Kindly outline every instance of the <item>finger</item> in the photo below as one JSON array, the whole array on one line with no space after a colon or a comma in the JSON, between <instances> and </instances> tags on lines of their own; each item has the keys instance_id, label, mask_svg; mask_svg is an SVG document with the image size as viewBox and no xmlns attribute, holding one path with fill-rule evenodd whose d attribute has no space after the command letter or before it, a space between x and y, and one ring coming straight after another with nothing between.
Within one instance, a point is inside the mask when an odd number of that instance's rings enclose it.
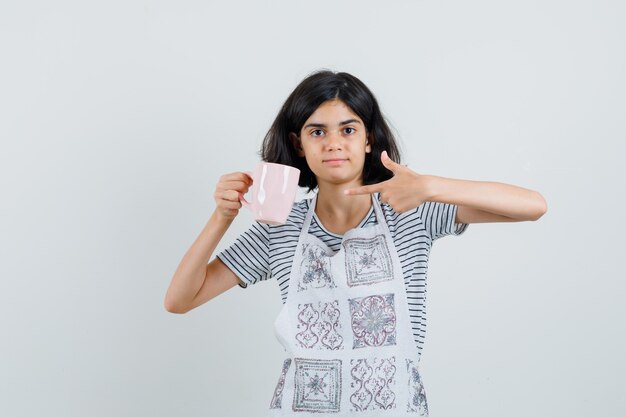
<instances>
[{"instance_id":1,"label":"finger","mask_svg":"<svg viewBox=\"0 0 626 417\"><path fill-rule=\"evenodd\" d=\"M241 192L246 191L247 191L250 185L247 182L243 181L223 181L219 183L218 182L217 189L221 191L232 190L236 190Z\"/></svg>"},{"instance_id":2,"label":"finger","mask_svg":"<svg viewBox=\"0 0 626 417\"><path fill-rule=\"evenodd\" d=\"M381 155L381 161L385 167L391 171L395 174L402 166L394 161L390 158L389 157L386 151L383 151Z\"/></svg>"},{"instance_id":3,"label":"finger","mask_svg":"<svg viewBox=\"0 0 626 417\"><path fill-rule=\"evenodd\" d=\"M252 178L247 173L243 172L233 172L235 173L231 173L223 175L220 179L220 181L242 181L248 183L252 183Z\"/></svg>"},{"instance_id":4,"label":"finger","mask_svg":"<svg viewBox=\"0 0 626 417\"><path fill-rule=\"evenodd\" d=\"M223 208L228 209L232 209L236 210L240 209L242 205L241 202L237 201L238 202L230 201L225 201L220 204L220 206Z\"/></svg>"},{"instance_id":5,"label":"finger","mask_svg":"<svg viewBox=\"0 0 626 417\"><path fill-rule=\"evenodd\" d=\"M379 191L383 188L378 184L371 184L373 185L368 185L345 190L343 194L350 195L354 195L371 194Z\"/></svg>"},{"instance_id":6,"label":"finger","mask_svg":"<svg viewBox=\"0 0 626 417\"><path fill-rule=\"evenodd\" d=\"M223 200L236 202L240 201L239 198L240 193L238 191L234 190L226 190L221 192L220 198Z\"/></svg>"}]
</instances>

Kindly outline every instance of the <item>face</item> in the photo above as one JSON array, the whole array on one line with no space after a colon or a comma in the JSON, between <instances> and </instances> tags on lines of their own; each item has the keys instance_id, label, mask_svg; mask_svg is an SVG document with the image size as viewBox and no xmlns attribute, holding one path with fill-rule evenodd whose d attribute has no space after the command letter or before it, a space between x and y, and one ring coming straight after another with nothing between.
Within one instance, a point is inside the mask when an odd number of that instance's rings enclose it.
<instances>
[{"instance_id":1,"label":"face","mask_svg":"<svg viewBox=\"0 0 626 417\"><path fill-rule=\"evenodd\" d=\"M331 100L321 104L305 122L298 137L294 134L290 135L299 155L305 157L308 165L316 176L320 187L324 183L339 185L362 185L362 175L365 157L366 153L371 152L371 148L363 121L343 102L339 100Z\"/></svg>"}]
</instances>

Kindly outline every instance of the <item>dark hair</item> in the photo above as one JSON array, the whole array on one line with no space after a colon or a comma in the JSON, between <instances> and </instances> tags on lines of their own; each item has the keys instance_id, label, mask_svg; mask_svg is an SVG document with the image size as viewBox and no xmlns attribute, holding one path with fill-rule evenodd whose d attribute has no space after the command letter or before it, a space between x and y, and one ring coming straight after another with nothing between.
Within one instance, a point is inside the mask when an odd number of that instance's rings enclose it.
<instances>
[{"instance_id":1,"label":"dark hair","mask_svg":"<svg viewBox=\"0 0 626 417\"><path fill-rule=\"evenodd\" d=\"M393 134L382 114L376 99L366 85L353 75L343 72L334 72L327 70L320 70L309 75L296 87L286 100L263 140L260 155L263 161L289 165L300 169L299 187L307 187L310 192L318 185L315 175L308 166L305 158L298 155L289 137L291 131L299 136L304 123L321 104L329 100L338 99L345 103L352 111L362 119L369 137L371 152L366 154L363 171L363 181L364 185L377 183L391 178L394 174L385 167L380 160L382 151L386 150L390 158L400 164L400 154Z\"/></svg>"}]
</instances>

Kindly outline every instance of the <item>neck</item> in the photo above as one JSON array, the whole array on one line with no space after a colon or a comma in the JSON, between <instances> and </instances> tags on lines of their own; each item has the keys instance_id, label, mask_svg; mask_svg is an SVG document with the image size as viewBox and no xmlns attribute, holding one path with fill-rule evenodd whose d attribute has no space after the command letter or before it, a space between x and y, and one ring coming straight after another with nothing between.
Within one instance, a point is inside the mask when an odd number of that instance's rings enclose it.
<instances>
[{"instance_id":1,"label":"neck","mask_svg":"<svg viewBox=\"0 0 626 417\"><path fill-rule=\"evenodd\" d=\"M372 198L371 194L357 195L346 196L343 190L361 185L359 184L343 185L339 186L320 184L317 196L315 211L318 218L324 225L328 229L340 230L354 228L365 216L370 209Z\"/></svg>"}]
</instances>

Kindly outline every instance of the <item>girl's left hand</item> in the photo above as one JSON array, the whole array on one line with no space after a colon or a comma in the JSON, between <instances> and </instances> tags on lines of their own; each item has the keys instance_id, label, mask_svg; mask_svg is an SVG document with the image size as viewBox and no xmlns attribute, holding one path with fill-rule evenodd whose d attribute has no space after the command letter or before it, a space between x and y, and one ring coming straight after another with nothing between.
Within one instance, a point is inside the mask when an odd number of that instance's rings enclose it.
<instances>
[{"instance_id":1,"label":"girl's left hand","mask_svg":"<svg viewBox=\"0 0 626 417\"><path fill-rule=\"evenodd\" d=\"M345 195L353 195L370 194L376 192L380 192L381 196L381 203L387 203L398 213L402 213L417 207L427 200L428 193L429 177L426 175L421 175L402 165L398 164L390 159L385 150L381 155L381 161L386 168L392 171L393 175L391 179L378 183L345 190Z\"/></svg>"}]
</instances>

